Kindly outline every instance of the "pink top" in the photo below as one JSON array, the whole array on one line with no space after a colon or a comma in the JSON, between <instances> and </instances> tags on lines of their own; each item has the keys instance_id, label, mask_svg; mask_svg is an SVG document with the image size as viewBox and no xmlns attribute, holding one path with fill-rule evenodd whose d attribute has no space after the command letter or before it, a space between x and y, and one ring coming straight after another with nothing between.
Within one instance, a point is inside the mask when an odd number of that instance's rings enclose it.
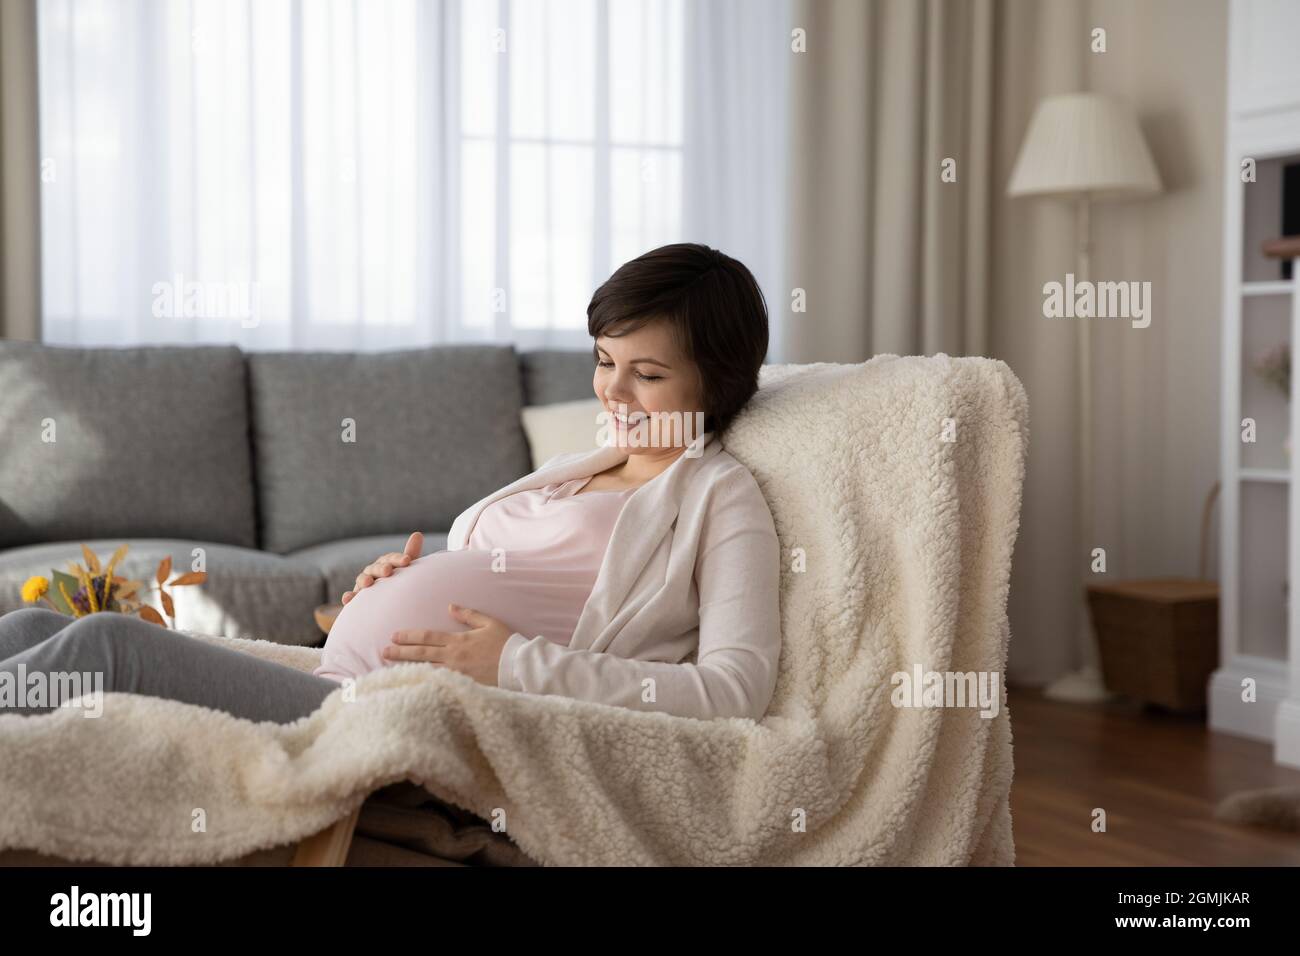
<instances>
[{"instance_id":1,"label":"pink top","mask_svg":"<svg viewBox=\"0 0 1300 956\"><path fill-rule=\"evenodd\" d=\"M316 675L340 681L397 662L381 657L395 631L408 628L460 632L470 629L449 615L449 602L493 616L524 635L541 637L567 647L597 578L615 522L632 490L577 492L592 479L588 476L512 494L491 503L480 513L464 550L436 552L419 558L357 593L342 609L331 628Z\"/></svg>"}]
</instances>

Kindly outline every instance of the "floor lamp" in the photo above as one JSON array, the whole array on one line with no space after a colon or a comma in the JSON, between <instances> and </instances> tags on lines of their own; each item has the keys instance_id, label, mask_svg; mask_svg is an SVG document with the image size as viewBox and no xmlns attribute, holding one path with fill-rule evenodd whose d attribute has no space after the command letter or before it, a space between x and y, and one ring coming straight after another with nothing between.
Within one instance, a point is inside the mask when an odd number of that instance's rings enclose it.
<instances>
[{"instance_id":1,"label":"floor lamp","mask_svg":"<svg viewBox=\"0 0 1300 956\"><path fill-rule=\"evenodd\" d=\"M1047 97L1038 104L1006 188L1010 197L1034 196L1073 201L1076 207L1077 256L1075 284L1090 281L1090 206L1093 201L1127 199L1159 193L1162 184L1133 112L1124 102L1100 94L1078 93ZM1092 537L1093 507L1093 468L1090 319L1076 317L1078 340L1080 493L1077 512L1079 539L1088 553L1097 544ZM1081 577L1076 614L1078 621L1076 632L1083 663L1080 669L1053 682L1044 690L1047 697L1060 700L1099 701L1108 697L1101 675L1098 650L1089 622L1085 577Z\"/></svg>"}]
</instances>

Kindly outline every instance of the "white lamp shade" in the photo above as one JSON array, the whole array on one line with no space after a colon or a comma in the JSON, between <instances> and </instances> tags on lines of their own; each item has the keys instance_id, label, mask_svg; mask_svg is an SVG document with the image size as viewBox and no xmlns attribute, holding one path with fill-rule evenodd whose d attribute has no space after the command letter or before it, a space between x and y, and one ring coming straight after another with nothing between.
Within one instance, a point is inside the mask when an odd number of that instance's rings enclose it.
<instances>
[{"instance_id":1,"label":"white lamp shade","mask_svg":"<svg viewBox=\"0 0 1300 956\"><path fill-rule=\"evenodd\" d=\"M1122 101L1100 94L1078 93L1046 97L1036 109L1007 186L1009 196L1053 196L1068 197L1086 194L1092 199L1122 198L1159 193L1161 181L1132 109Z\"/></svg>"}]
</instances>

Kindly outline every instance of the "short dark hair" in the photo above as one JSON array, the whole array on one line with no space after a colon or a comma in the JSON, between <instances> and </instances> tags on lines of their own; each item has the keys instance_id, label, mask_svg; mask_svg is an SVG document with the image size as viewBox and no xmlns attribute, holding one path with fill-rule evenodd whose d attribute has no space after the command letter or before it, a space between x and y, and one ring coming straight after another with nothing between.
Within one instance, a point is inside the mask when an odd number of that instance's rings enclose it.
<instances>
[{"instance_id":1,"label":"short dark hair","mask_svg":"<svg viewBox=\"0 0 1300 956\"><path fill-rule=\"evenodd\" d=\"M682 351L697 365L700 373L705 411L705 430L721 433L757 391L759 371L768 351L768 315L764 296L753 275L742 263L713 248L697 243L676 243L655 248L620 266L594 293L587 310L590 336L621 336L655 320L669 320ZM595 342L592 355L599 361Z\"/></svg>"}]
</instances>

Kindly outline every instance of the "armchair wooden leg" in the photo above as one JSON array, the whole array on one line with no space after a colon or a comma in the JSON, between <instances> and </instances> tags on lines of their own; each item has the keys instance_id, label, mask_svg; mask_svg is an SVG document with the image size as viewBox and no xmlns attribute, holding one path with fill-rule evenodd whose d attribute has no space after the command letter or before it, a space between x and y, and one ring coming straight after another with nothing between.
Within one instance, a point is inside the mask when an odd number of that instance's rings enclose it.
<instances>
[{"instance_id":1,"label":"armchair wooden leg","mask_svg":"<svg viewBox=\"0 0 1300 956\"><path fill-rule=\"evenodd\" d=\"M342 867L345 863L361 809L360 804L355 810L325 829L301 841L296 849L291 865L297 867Z\"/></svg>"}]
</instances>

